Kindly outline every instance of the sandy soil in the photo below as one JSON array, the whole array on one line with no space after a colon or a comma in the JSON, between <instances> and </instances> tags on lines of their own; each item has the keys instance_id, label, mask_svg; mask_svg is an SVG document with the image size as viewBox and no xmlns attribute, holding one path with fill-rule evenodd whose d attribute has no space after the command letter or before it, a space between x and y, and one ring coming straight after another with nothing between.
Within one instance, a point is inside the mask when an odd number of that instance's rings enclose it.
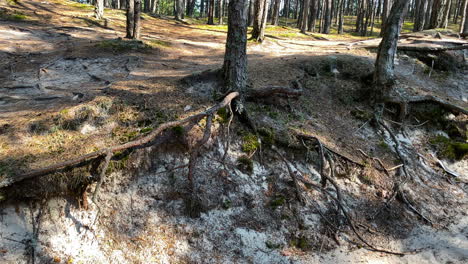
<instances>
[{"instance_id":1,"label":"sandy soil","mask_svg":"<svg viewBox=\"0 0 468 264\"><path fill-rule=\"evenodd\" d=\"M399 130L397 135L413 178L405 187L419 211L434 223L429 224L399 201L392 201L380 214L376 214L387 199L397 179L373 168L370 175L337 158L335 162L341 173L336 179L345 196L345 204L358 225L358 231L370 242L378 247L411 253L401 257L369 251L356 245L359 241L336 212L336 205L328 198L303 186L304 195L310 199L302 206L294 198L294 191L285 166L270 150L253 157L253 172L249 174L239 169L238 158L243 155L241 144L245 128L233 122L232 149L227 156L227 170L218 163L224 153L225 127L217 123L216 134L205 147L196 174L197 197L204 204L199 217L193 218L187 215L186 168L171 170L188 162L187 156L174 145L156 147L136 153L128 169L108 175L100 194L101 215L96 223L97 207L92 203L88 211L78 208L76 200L65 195L40 201L2 204L0 208L0 263L117 263L464 263L468 262L468 231L467 202L468 162L466 158L456 162L442 159L445 165L460 174L458 180L445 173L435 162L436 151L427 141L435 135L446 133L430 121L426 126L412 116L407 129ZM216 83L206 80L184 84L179 80L190 74L220 67L223 60L225 33L163 18L143 17L142 41L154 48L147 50L126 50L121 52L100 48L100 43L124 36L123 11L106 10L109 19L105 24L92 19L92 8L74 6L72 2L55 0L46 2L32 0L13 5L1 3L0 7L23 12L29 17L24 21L0 21L0 158L8 163L27 157L28 164L18 163L18 168L38 166L77 155L118 142L116 128L124 127L126 133L141 123L160 123L162 118L175 119L197 112L212 104ZM275 129L277 138L288 137L279 133L288 128L300 129L314 134L329 147L362 163L371 162L360 151L379 158L388 169L400 164L391 148L394 144L389 134L376 131L364 118L356 118L354 111L371 112L367 91L363 90L361 77L372 71L375 54L372 50L349 46L357 40L328 40L269 38L261 45L249 43L249 87L253 89L271 85L289 86L293 81L301 79L305 94L298 100L275 105L248 103L247 107L260 126ZM466 108L467 103L468 76L465 72L449 74L437 71L428 77L427 67L411 56L402 53L397 59L398 88L406 93L438 95ZM76 115L90 104L96 117L83 121L75 131L36 133L30 127L72 112ZM302 150L285 153L297 171L315 181L320 180L315 156ZM323 214L329 215L339 232L324 223ZM115 107L103 108L103 103L110 100ZM140 112L146 119L131 119ZM466 117L453 117L466 124ZM36 143L47 138L49 145Z\"/></svg>"}]
</instances>

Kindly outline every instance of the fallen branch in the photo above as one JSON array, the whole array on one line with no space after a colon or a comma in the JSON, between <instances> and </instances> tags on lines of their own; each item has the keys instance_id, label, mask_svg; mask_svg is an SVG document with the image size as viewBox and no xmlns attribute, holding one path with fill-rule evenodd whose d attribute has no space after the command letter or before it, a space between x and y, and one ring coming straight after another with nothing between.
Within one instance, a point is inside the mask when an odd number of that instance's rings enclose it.
<instances>
[{"instance_id":1,"label":"fallen branch","mask_svg":"<svg viewBox=\"0 0 468 264\"><path fill-rule=\"evenodd\" d=\"M120 151L138 148L151 145L151 144L161 133L170 128L179 126L191 122L197 122L205 117L212 116L220 109L230 104L232 100L239 96L239 92L232 92L225 97L223 101L203 112L193 115L181 120L173 121L162 124L146 136L123 144L105 148L68 160L22 174L18 174L11 177L5 178L0 180L0 188L6 187L12 184L23 180L42 176L53 173L65 168L72 168L77 166L82 163L101 156Z\"/></svg>"},{"instance_id":2,"label":"fallen branch","mask_svg":"<svg viewBox=\"0 0 468 264\"><path fill-rule=\"evenodd\" d=\"M361 167L366 167L364 166L366 165L361 162L356 160L345 154L343 154L333 149L332 147L324 145L325 144L321 143L325 149L340 157L345 160ZM313 140L317 142L320 142L320 140L315 136L308 134L292 129L292 132L296 137L307 140Z\"/></svg>"},{"instance_id":3,"label":"fallen branch","mask_svg":"<svg viewBox=\"0 0 468 264\"><path fill-rule=\"evenodd\" d=\"M266 97L270 97L274 96L290 98L297 98L301 96L302 94L302 89L294 89L286 87L280 86L269 86L271 87L267 87L259 89L253 89L248 92L246 98L248 100L252 100L265 99Z\"/></svg>"},{"instance_id":4,"label":"fallen branch","mask_svg":"<svg viewBox=\"0 0 468 264\"><path fill-rule=\"evenodd\" d=\"M430 95L426 95L422 96L411 96L403 98L404 99L399 99L392 97L386 99L387 102L401 105L402 104L414 103L429 102L433 102L438 104L452 111L454 111L458 113L462 113L466 115L468 115L468 108L462 107L455 104L449 102L438 97Z\"/></svg>"}]
</instances>

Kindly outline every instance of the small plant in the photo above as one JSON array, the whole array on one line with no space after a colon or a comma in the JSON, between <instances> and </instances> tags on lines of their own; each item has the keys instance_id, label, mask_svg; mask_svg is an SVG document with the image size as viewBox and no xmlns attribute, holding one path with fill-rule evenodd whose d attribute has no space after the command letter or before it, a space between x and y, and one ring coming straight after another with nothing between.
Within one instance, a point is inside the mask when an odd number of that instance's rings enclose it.
<instances>
[{"instance_id":1,"label":"small plant","mask_svg":"<svg viewBox=\"0 0 468 264\"><path fill-rule=\"evenodd\" d=\"M240 170L246 172L250 174L253 172L253 161L247 156L245 155L241 155L237 160L237 164Z\"/></svg>"},{"instance_id":2,"label":"small plant","mask_svg":"<svg viewBox=\"0 0 468 264\"><path fill-rule=\"evenodd\" d=\"M120 38L112 40L105 40L98 43L95 46L101 49L111 51L115 53L120 53L132 51L145 51L152 48L150 46L146 44L145 45L142 41L136 40L124 40Z\"/></svg>"},{"instance_id":3,"label":"small plant","mask_svg":"<svg viewBox=\"0 0 468 264\"><path fill-rule=\"evenodd\" d=\"M440 135L436 136L428 141L432 144L435 145L438 150L441 157L453 160L460 160L467 156L468 154L468 143L464 142L458 142L444 136Z\"/></svg>"},{"instance_id":4,"label":"small plant","mask_svg":"<svg viewBox=\"0 0 468 264\"><path fill-rule=\"evenodd\" d=\"M254 135L250 133L244 136L243 137L243 143L241 147L242 151L246 153L250 154L256 151L260 146L259 140L258 140L257 136Z\"/></svg>"},{"instance_id":5,"label":"small plant","mask_svg":"<svg viewBox=\"0 0 468 264\"><path fill-rule=\"evenodd\" d=\"M173 45L170 42L161 40L149 40L147 45L154 48L163 47L169 47Z\"/></svg>"},{"instance_id":6,"label":"small plant","mask_svg":"<svg viewBox=\"0 0 468 264\"><path fill-rule=\"evenodd\" d=\"M263 127L262 127L258 129L258 132L262 140L262 143L266 146L270 146L274 145L275 140L275 136L273 130L269 128Z\"/></svg>"},{"instance_id":7,"label":"small plant","mask_svg":"<svg viewBox=\"0 0 468 264\"><path fill-rule=\"evenodd\" d=\"M381 140L378 144L378 146L386 151L390 151L390 147L385 141Z\"/></svg>"},{"instance_id":8,"label":"small plant","mask_svg":"<svg viewBox=\"0 0 468 264\"><path fill-rule=\"evenodd\" d=\"M279 207L284 205L286 201L286 198L284 196L280 195L279 196L275 196L270 202L270 207L271 205L272 209L275 209Z\"/></svg>"},{"instance_id":9,"label":"small plant","mask_svg":"<svg viewBox=\"0 0 468 264\"><path fill-rule=\"evenodd\" d=\"M217 117L216 120L221 123L227 123L229 120L229 115L228 111L226 107L222 107L224 108L220 108L217 113Z\"/></svg>"},{"instance_id":10,"label":"small plant","mask_svg":"<svg viewBox=\"0 0 468 264\"><path fill-rule=\"evenodd\" d=\"M308 238L302 237L294 237L289 241L289 245L292 247L295 247L302 250L305 250L309 248L309 243L307 239Z\"/></svg>"},{"instance_id":11,"label":"small plant","mask_svg":"<svg viewBox=\"0 0 468 264\"><path fill-rule=\"evenodd\" d=\"M175 134L177 136L182 136L184 133L184 129L183 127L179 125L180 126L176 126L172 128L172 130Z\"/></svg>"}]
</instances>

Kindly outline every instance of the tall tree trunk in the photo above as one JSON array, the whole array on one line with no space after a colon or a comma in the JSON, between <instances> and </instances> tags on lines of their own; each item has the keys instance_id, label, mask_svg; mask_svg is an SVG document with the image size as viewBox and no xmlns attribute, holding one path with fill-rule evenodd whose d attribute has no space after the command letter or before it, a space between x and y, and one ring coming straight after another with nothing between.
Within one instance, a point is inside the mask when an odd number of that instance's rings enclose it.
<instances>
[{"instance_id":1,"label":"tall tree trunk","mask_svg":"<svg viewBox=\"0 0 468 264\"><path fill-rule=\"evenodd\" d=\"M342 0L340 4L339 11L338 20L338 34L343 34L344 32L344 27L343 29L344 23L344 16L345 6L345 2L346 1Z\"/></svg>"},{"instance_id":2,"label":"tall tree trunk","mask_svg":"<svg viewBox=\"0 0 468 264\"><path fill-rule=\"evenodd\" d=\"M134 0L135 4L134 5L134 22L133 35L133 39L139 39L140 37L140 26L141 8L141 1L143 0Z\"/></svg>"},{"instance_id":3,"label":"tall tree trunk","mask_svg":"<svg viewBox=\"0 0 468 264\"><path fill-rule=\"evenodd\" d=\"M223 24L223 6L224 6L223 2L224 2L223 0L219 0L218 3L218 24L221 25Z\"/></svg>"},{"instance_id":4,"label":"tall tree trunk","mask_svg":"<svg viewBox=\"0 0 468 264\"><path fill-rule=\"evenodd\" d=\"M232 91L236 91L242 94L246 91L247 77L247 54L246 50L247 42L247 22L248 0L230 0L228 7L228 30L226 44L226 49L224 58L224 62L222 70L225 83L223 92Z\"/></svg>"},{"instance_id":5,"label":"tall tree trunk","mask_svg":"<svg viewBox=\"0 0 468 264\"><path fill-rule=\"evenodd\" d=\"M279 21L279 17L280 9L281 0L273 0L275 1L273 5L272 18L272 23L270 24L277 26Z\"/></svg>"},{"instance_id":6,"label":"tall tree trunk","mask_svg":"<svg viewBox=\"0 0 468 264\"><path fill-rule=\"evenodd\" d=\"M384 0L383 3L382 15L381 30L380 36L383 36L383 32L385 31L386 21L389 14L390 8L390 1L392 0Z\"/></svg>"},{"instance_id":7,"label":"tall tree trunk","mask_svg":"<svg viewBox=\"0 0 468 264\"><path fill-rule=\"evenodd\" d=\"M255 1L257 0L251 0L249 1L248 18L248 26L252 26L255 18Z\"/></svg>"},{"instance_id":8,"label":"tall tree trunk","mask_svg":"<svg viewBox=\"0 0 468 264\"><path fill-rule=\"evenodd\" d=\"M310 11L308 23L308 31L315 32L316 21L317 17L317 10L316 3L317 5L317 0L311 0L310 3Z\"/></svg>"},{"instance_id":9,"label":"tall tree trunk","mask_svg":"<svg viewBox=\"0 0 468 264\"><path fill-rule=\"evenodd\" d=\"M99 20L103 19L104 13L104 0L96 0L95 3L95 7L94 11L95 15L95 18Z\"/></svg>"},{"instance_id":10,"label":"tall tree trunk","mask_svg":"<svg viewBox=\"0 0 468 264\"><path fill-rule=\"evenodd\" d=\"M282 17L289 18L289 9L290 1L292 0L285 0L284 5L282 12Z\"/></svg>"},{"instance_id":11,"label":"tall tree trunk","mask_svg":"<svg viewBox=\"0 0 468 264\"><path fill-rule=\"evenodd\" d=\"M200 18L203 17L205 10L205 0L200 0L200 12L199 16Z\"/></svg>"},{"instance_id":12,"label":"tall tree trunk","mask_svg":"<svg viewBox=\"0 0 468 264\"><path fill-rule=\"evenodd\" d=\"M135 13L134 9L135 5L135 0L127 0L126 3L127 8L126 19L126 38L128 38L132 39L134 35L134 17Z\"/></svg>"},{"instance_id":13,"label":"tall tree trunk","mask_svg":"<svg viewBox=\"0 0 468 264\"><path fill-rule=\"evenodd\" d=\"M449 20L450 13L452 6L452 0L447 0L447 4L446 6L444 15L442 20L443 26L442 24L443 28L447 29Z\"/></svg>"},{"instance_id":14,"label":"tall tree trunk","mask_svg":"<svg viewBox=\"0 0 468 264\"><path fill-rule=\"evenodd\" d=\"M305 34L307 29L308 15L308 14L310 7L310 0L304 0L303 4L302 13L302 19L300 27L301 33L303 33Z\"/></svg>"},{"instance_id":15,"label":"tall tree trunk","mask_svg":"<svg viewBox=\"0 0 468 264\"><path fill-rule=\"evenodd\" d=\"M267 15L268 9L268 0L256 0L255 5L255 13L254 17L252 35L252 39L254 39L259 42L262 42L264 39L264 35L266 24Z\"/></svg>"},{"instance_id":16,"label":"tall tree trunk","mask_svg":"<svg viewBox=\"0 0 468 264\"><path fill-rule=\"evenodd\" d=\"M445 13L445 9L447 5L447 0L435 0L433 1L431 17L429 23L429 29L440 28L443 24L443 17Z\"/></svg>"},{"instance_id":17,"label":"tall tree trunk","mask_svg":"<svg viewBox=\"0 0 468 264\"><path fill-rule=\"evenodd\" d=\"M462 13L462 17L460 27L460 32L464 37L468 36L468 0L465 0L463 6Z\"/></svg>"},{"instance_id":18,"label":"tall tree trunk","mask_svg":"<svg viewBox=\"0 0 468 264\"><path fill-rule=\"evenodd\" d=\"M325 34L329 34L330 32L331 25L332 19L332 0L325 0L325 4L324 13L325 17L324 18L324 24L323 33Z\"/></svg>"},{"instance_id":19,"label":"tall tree trunk","mask_svg":"<svg viewBox=\"0 0 468 264\"><path fill-rule=\"evenodd\" d=\"M182 19L183 11L183 0L174 0L175 2L175 18L176 20L180 20Z\"/></svg>"},{"instance_id":20,"label":"tall tree trunk","mask_svg":"<svg viewBox=\"0 0 468 264\"><path fill-rule=\"evenodd\" d=\"M378 49L377 57L375 62L374 83L379 90L376 93L377 102L383 102L385 98L391 90L392 85L394 82L394 59L397 49L397 45L404 18L409 2L408 0L396 0L387 18L387 22L383 33L383 37Z\"/></svg>"},{"instance_id":21,"label":"tall tree trunk","mask_svg":"<svg viewBox=\"0 0 468 264\"><path fill-rule=\"evenodd\" d=\"M215 2L214 0L210 0L209 2L208 11L208 24L210 25L214 25L214 10Z\"/></svg>"}]
</instances>

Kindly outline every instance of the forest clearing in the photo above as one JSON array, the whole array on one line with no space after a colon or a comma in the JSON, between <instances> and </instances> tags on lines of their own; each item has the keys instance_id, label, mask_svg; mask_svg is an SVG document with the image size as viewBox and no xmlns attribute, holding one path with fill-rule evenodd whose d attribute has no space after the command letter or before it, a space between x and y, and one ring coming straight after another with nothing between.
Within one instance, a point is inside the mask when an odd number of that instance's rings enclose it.
<instances>
[{"instance_id":1,"label":"forest clearing","mask_svg":"<svg viewBox=\"0 0 468 264\"><path fill-rule=\"evenodd\" d=\"M0 0L0 263L468 263L468 51L467 30L468 0L405 1L401 0L229 0L187 1L177 0L96 0L94 5L66 0ZM428 11L440 1L441 8Z\"/></svg>"}]
</instances>

